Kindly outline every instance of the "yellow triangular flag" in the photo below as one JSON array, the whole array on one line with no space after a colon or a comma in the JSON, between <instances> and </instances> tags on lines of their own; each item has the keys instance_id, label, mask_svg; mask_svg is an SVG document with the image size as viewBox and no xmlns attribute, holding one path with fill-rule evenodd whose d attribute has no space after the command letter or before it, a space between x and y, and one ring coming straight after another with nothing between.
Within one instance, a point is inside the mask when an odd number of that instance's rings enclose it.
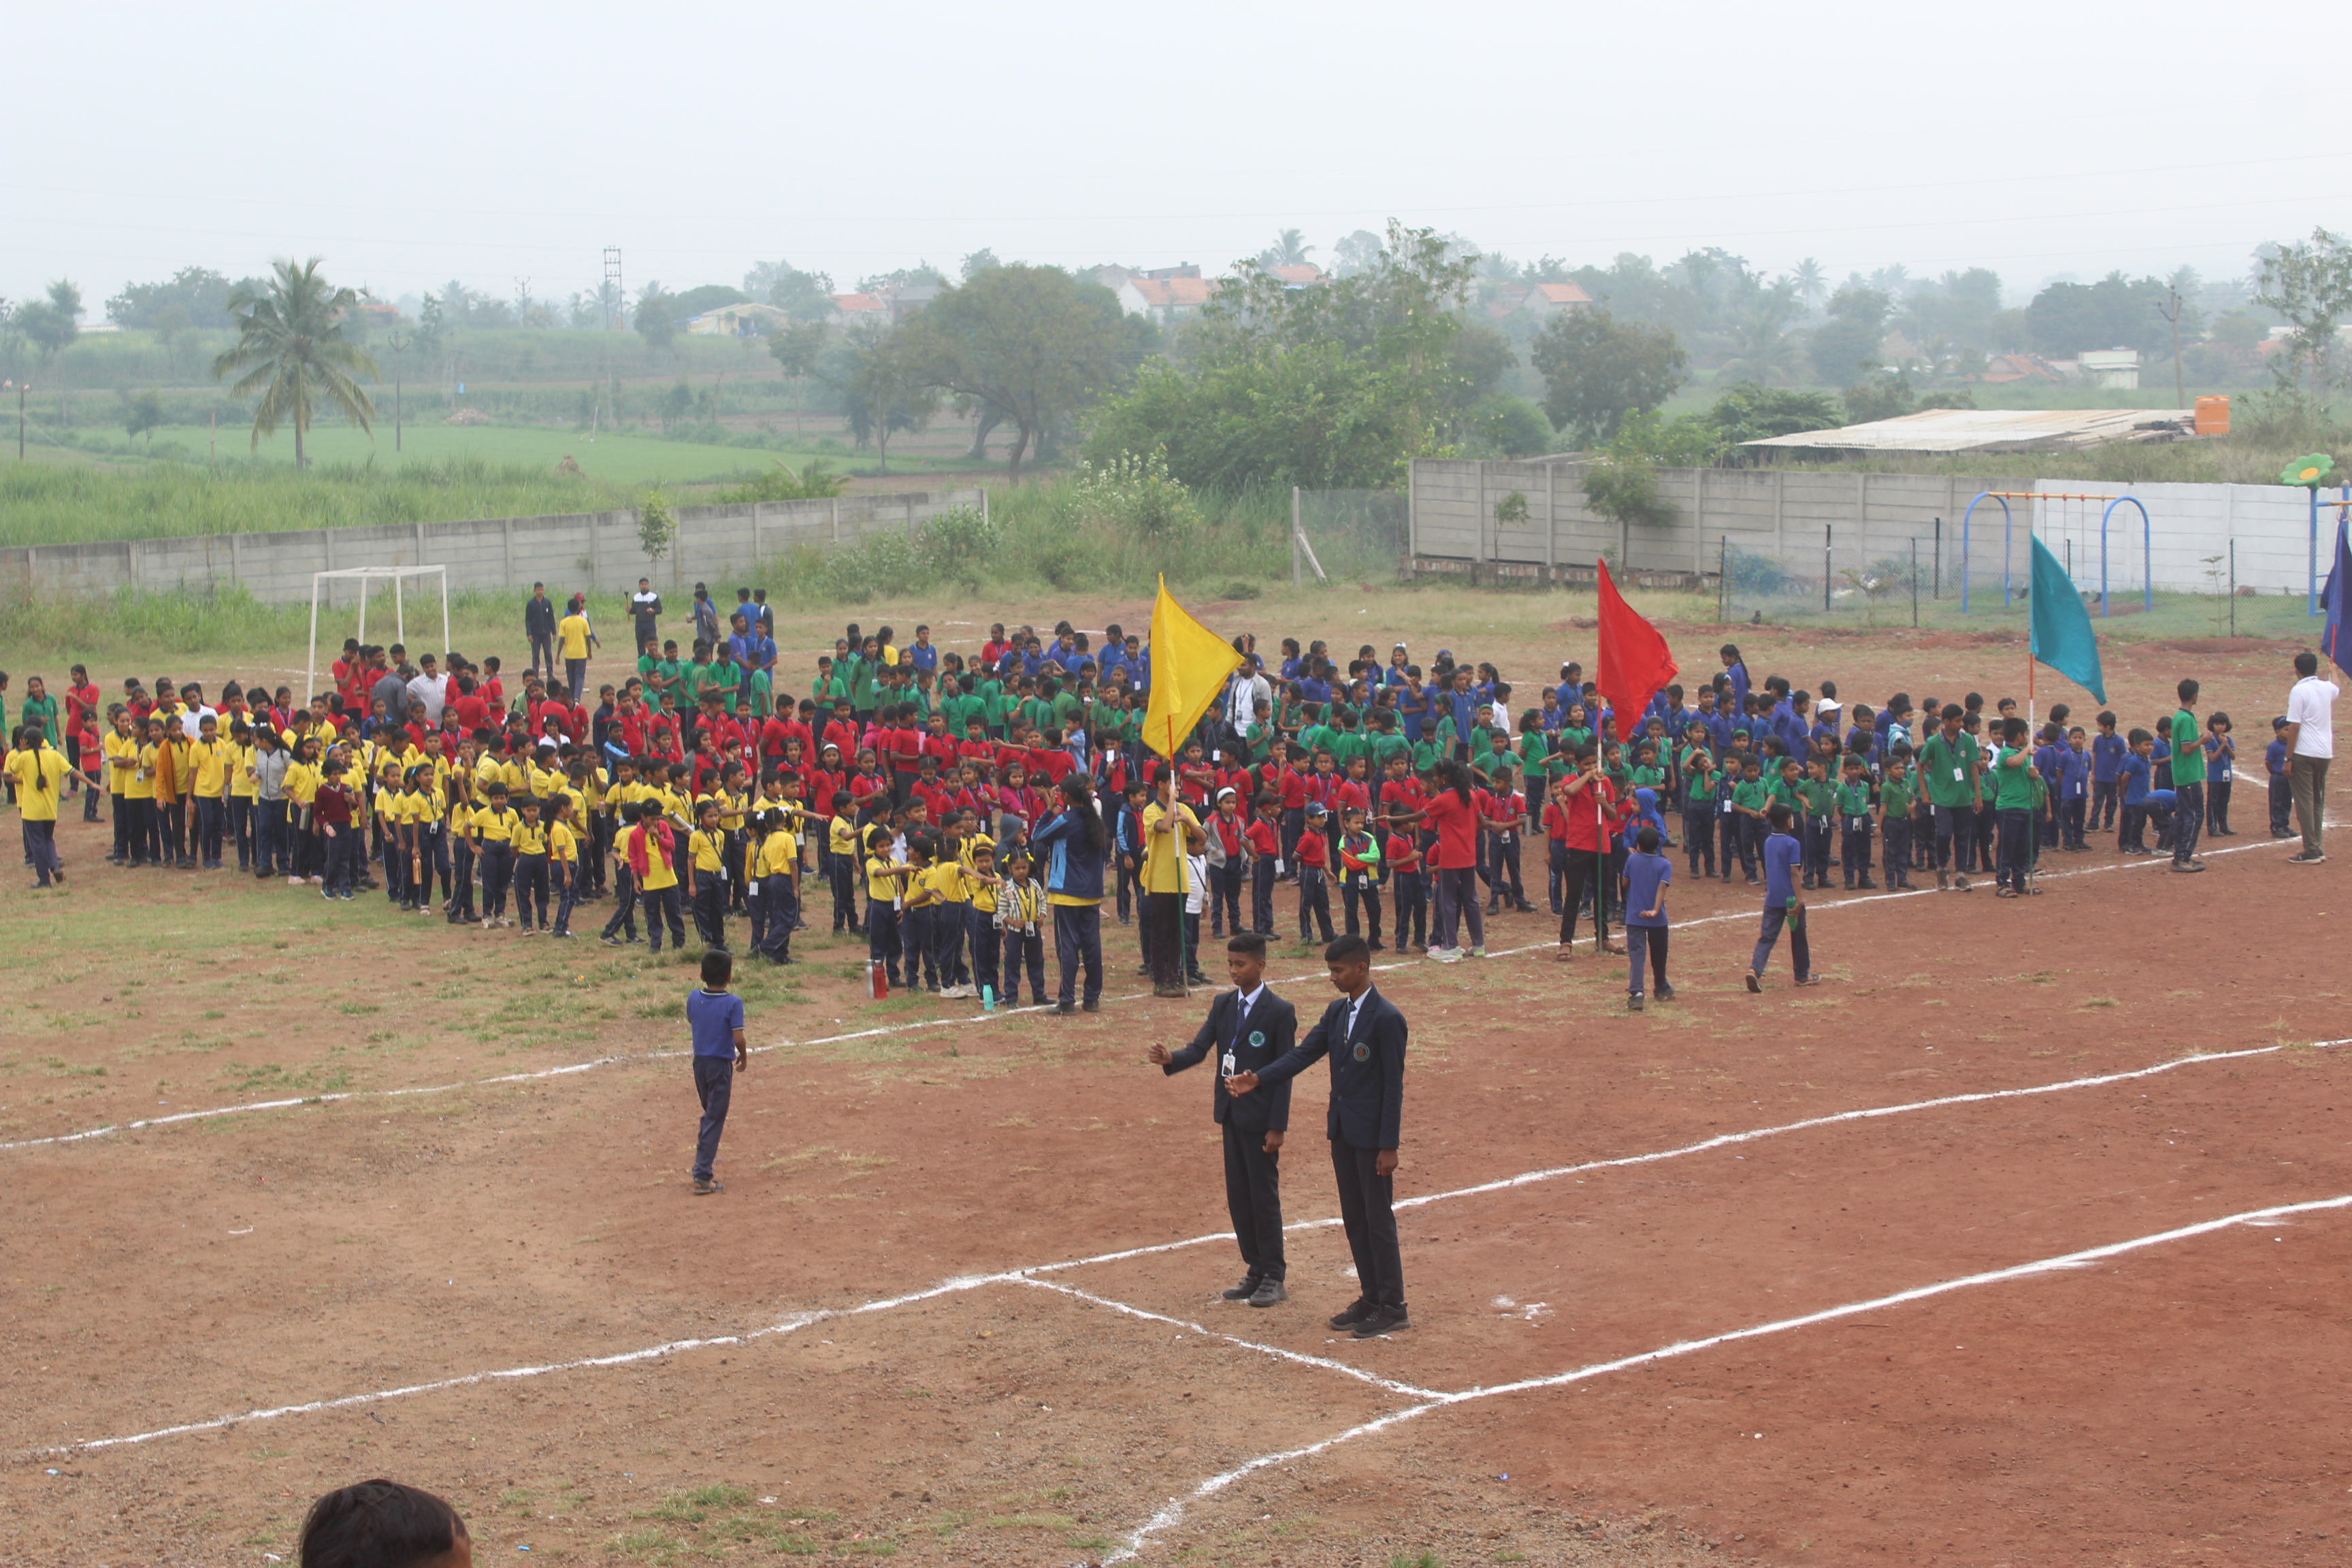
<instances>
[{"instance_id":1,"label":"yellow triangular flag","mask_svg":"<svg viewBox=\"0 0 2352 1568\"><path fill-rule=\"evenodd\" d=\"M1163 575L1160 581L1150 624L1151 681L1142 739L1150 749L1172 761L1178 745L1217 699L1228 676L1242 663L1242 656L1229 643L1189 615L1166 590Z\"/></svg>"}]
</instances>

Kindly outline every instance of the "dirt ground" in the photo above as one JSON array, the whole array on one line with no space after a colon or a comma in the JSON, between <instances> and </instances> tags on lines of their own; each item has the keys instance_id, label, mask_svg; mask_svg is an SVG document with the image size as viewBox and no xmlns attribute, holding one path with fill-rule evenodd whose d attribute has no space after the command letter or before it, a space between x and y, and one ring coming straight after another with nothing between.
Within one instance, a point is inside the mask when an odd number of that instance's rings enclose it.
<instances>
[{"instance_id":1,"label":"dirt ground","mask_svg":"<svg viewBox=\"0 0 2352 1568\"><path fill-rule=\"evenodd\" d=\"M2290 869L2245 797L2200 879L2097 853L2056 858L2042 898L1826 896L1814 911L1821 990L1748 996L1737 978L1754 932L1755 894L1710 883L1675 894L1676 1002L1627 1016L1619 962L1551 963L1545 916L1499 916L1486 963L1393 963L1379 978L1413 1026L1400 1197L1412 1331L1359 1344L1322 1323L1354 1294L1319 1143L1321 1075L1299 1080L1287 1176L1292 1300L1263 1312L1216 1299L1235 1274L1203 1081L1143 1065L1143 1044L1188 1037L1204 1005L1143 995L1127 933L1113 931L1105 1011L1070 1020L858 992L862 951L816 937L798 968L745 977L754 1044L710 1200L686 1192L694 1110L677 1013L690 971L637 949L571 951L227 877L113 871L93 830L66 824L72 892L0 903L18 1002L0 1024L0 1152L12 1221L0 1234L4 1561L111 1564L289 1562L302 1507L326 1487L387 1473L451 1496L484 1557L624 1563L888 1555L917 1563L2291 1563L2339 1562L2352 1521L2352 1455L2329 1368L2346 1355L2347 1210L2280 1214L2035 1271L2036 1263L2352 1192L2347 1120L2345 973L2324 935L2342 916L2337 868ZM1822 637L1781 644L1741 629L1753 667L1838 677L1847 700L2004 687L2013 648ZM2109 649L2111 697L2139 723L2182 672L2247 722L2283 700L2285 647ZM1382 613L1408 637L1592 660L1558 600L1497 600L1495 633L1458 630L1470 595L1400 595ZM1309 951L1273 971L1303 1008L1329 994Z\"/></svg>"}]
</instances>

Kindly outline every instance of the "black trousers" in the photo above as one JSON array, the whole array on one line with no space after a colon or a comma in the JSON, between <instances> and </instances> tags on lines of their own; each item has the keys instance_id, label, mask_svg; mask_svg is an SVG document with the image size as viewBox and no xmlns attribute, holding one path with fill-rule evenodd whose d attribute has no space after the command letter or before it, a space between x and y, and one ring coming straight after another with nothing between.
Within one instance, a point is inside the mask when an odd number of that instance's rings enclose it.
<instances>
[{"instance_id":1,"label":"black trousers","mask_svg":"<svg viewBox=\"0 0 2352 1568\"><path fill-rule=\"evenodd\" d=\"M1145 892L1142 896L1142 920L1143 956L1156 991L1181 993L1184 985L1183 922L1185 894L1171 892Z\"/></svg>"},{"instance_id":2,"label":"black trousers","mask_svg":"<svg viewBox=\"0 0 2352 1568\"><path fill-rule=\"evenodd\" d=\"M1405 1305L1396 1221L1393 1213L1393 1177L1376 1173L1377 1150L1358 1148L1335 1136L1330 1144L1343 1223L1357 1271L1361 1300L1370 1304L1402 1308Z\"/></svg>"},{"instance_id":3,"label":"black trousers","mask_svg":"<svg viewBox=\"0 0 2352 1568\"><path fill-rule=\"evenodd\" d=\"M1058 973L1058 1002L1063 1006L1072 1005L1077 991L1080 968L1084 970L1083 1001L1087 1004L1098 1003L1102 989L1103 971L1100 939L1100 910L1098 905L1052 905Z\"/></svg>"},{"instance_id":4,"label":"black trousers","mask_svg":"<svg viewBox=\"0 0 2352 1568\"><path fill-rule=\"evenodd\" d=\"M730 1104L734 1063L732 1057L694 1057L691 1062L701 1110L693 1174L698 1181L710 1179Z\"/></svg>"},{"instance_id":5,"label":"black trousers","mask_svg":"<svg viewBox=\"0 0 2352 1568\"><path fill-rule=\"evenodd\" d=\"M1571 847L1567 850L1567 881L1559 939L1562 947L1573 942L1580 907L1589 880L1595 893L1595 924L1598 942L1605 949L1608 935L1611 887L1603 855L1598 850Z\"/></svg>"},{"instance_id":6,"label":"black trousers","mask_svg":"<svg viewBox=\"0 0 2352 1568\"><path fill-rule=\"evenodd\" d=\"M1223 1125L1225 1184L1229 1213L1243 1260L1250 1278L1283 1280L1286 1274L1279 1185L1279 1153L1265 1151L1265 1131L1241 1128L1230 1121Z\"/></svg>"}]
</instances>

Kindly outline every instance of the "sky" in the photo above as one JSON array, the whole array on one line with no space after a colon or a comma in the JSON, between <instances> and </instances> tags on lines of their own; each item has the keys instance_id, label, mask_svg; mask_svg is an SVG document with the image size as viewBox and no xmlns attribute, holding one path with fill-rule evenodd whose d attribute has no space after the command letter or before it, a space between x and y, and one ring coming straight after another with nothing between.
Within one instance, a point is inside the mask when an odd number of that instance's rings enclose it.
<instances>
[{"instance_id":1,"label":"sky","mask_svg":"<svg viewBox=\"0 0 2352 1568\"><path fill-rule=\"evenodd\" d=\"M626 286L739 283L753 262L776 259L854 279L989 247L1008 262L1226 265L1295 226L1317 247L1393 218L1464 235L1486 251L1602 264L1622 250L1671 258L1715 244L1775 273L1813 257L1836 279L1899 261L1915 275L1982 264L2001 273L2014 305L2049 278L2197 267L2209 277L2244 274L2254 244L2352 226L2352 140L2327 93L2279 66L2336 19L2313 0L2211 4L1797 5L1319 4L775 5L677 0L663 5L193 5L93 3L8 7L10 79L0 106L0 297L21 298L70 277L99 320L106 295L194 263L244 277L278 257L323 257L329 277L396 299L457 279L492 295L560 299L597 286L605 246L621 247Z\"/></svg>"}]
</instances>

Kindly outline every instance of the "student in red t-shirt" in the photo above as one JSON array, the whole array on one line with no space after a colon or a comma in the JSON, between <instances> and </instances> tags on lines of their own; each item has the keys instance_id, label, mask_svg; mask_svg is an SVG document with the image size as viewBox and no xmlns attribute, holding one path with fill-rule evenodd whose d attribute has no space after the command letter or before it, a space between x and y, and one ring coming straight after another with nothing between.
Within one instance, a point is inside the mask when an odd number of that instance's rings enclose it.
<instances>
[{"instance_id":1,"label":"student in red t-shirt","mask_svg":"<svg viewBox=\"0 0 2352 1568\"><path fill-rule=\"evenodd\" d=\"M1416 817L1396 810L1388 819L1389 835L1383 847L1391 881L1397 951L1403 952L1426 947L1427 876L1423 864Z\"/></svg>"},{"instance_id":2,"label":"student in red t-shirt","mask_svg":"<svg viewBox=\"0 0 2352 1568\"><path fill-rule=\"evenodd\" d=\"M1273 906L1273 889L1281 868L1282 850L1279 823L1281 809L1278 797L1270 793L1259 795L1255 800L1255 815L1244 835L1249 854L1252 886L1252 931L1270 938L1276 933Z\"/></svg>"},{"instance_id":3,"label":"student in red t-shirt","mask_svg":"<svg viewBox=\"0 0 2352 1568\"><path fill-rule=\"evenodd\" d=\"M1462 957L1463 950L1454 944L1459 922L1466 921L1473 956L1485 957L1483 916L1477 895L1476 876L1479 820L1467 766L1454 759L1444 759L1433 770L1441 786L1425 805L1423 817L1436 837L1428 860L1434 873L1435 929L1432 955L1450 963Z\"/></svg>"},{"instance_id":4,"label":"student in red t-shirt","mask_svg":"<svg viewBox=\"0 0 2352 1568\"><path fill-rule=\"evenodd\" d=\"M1327 879L1328 851L1324 831L1328 819L1327 810L1318 801L1306 806L1306 825L1297 844L1300 942L1303 946L1315 940L1309 924L1311 915L1324 944L1335 940Z\"/></svg>"},{"instance_id":5,"label":"student in red t-shirt","mask_svg":"<svg viewBox=\"0 0 2352 1568\"><path fill-rule=\"evenodd\" d=\"M1594 889L1597 952L1622 954L1623 949L1608 942L1609 882L1608 869L1610 835L1622 814L1614 784L1602 770L1599 749L1588 746L1578 752L1573 769L1557 784L1556 799L1565 821L1564 838L1566 866L1558 961L1569 962L1582 896L1588 885Z\"/></svg>"}]
</instances>

